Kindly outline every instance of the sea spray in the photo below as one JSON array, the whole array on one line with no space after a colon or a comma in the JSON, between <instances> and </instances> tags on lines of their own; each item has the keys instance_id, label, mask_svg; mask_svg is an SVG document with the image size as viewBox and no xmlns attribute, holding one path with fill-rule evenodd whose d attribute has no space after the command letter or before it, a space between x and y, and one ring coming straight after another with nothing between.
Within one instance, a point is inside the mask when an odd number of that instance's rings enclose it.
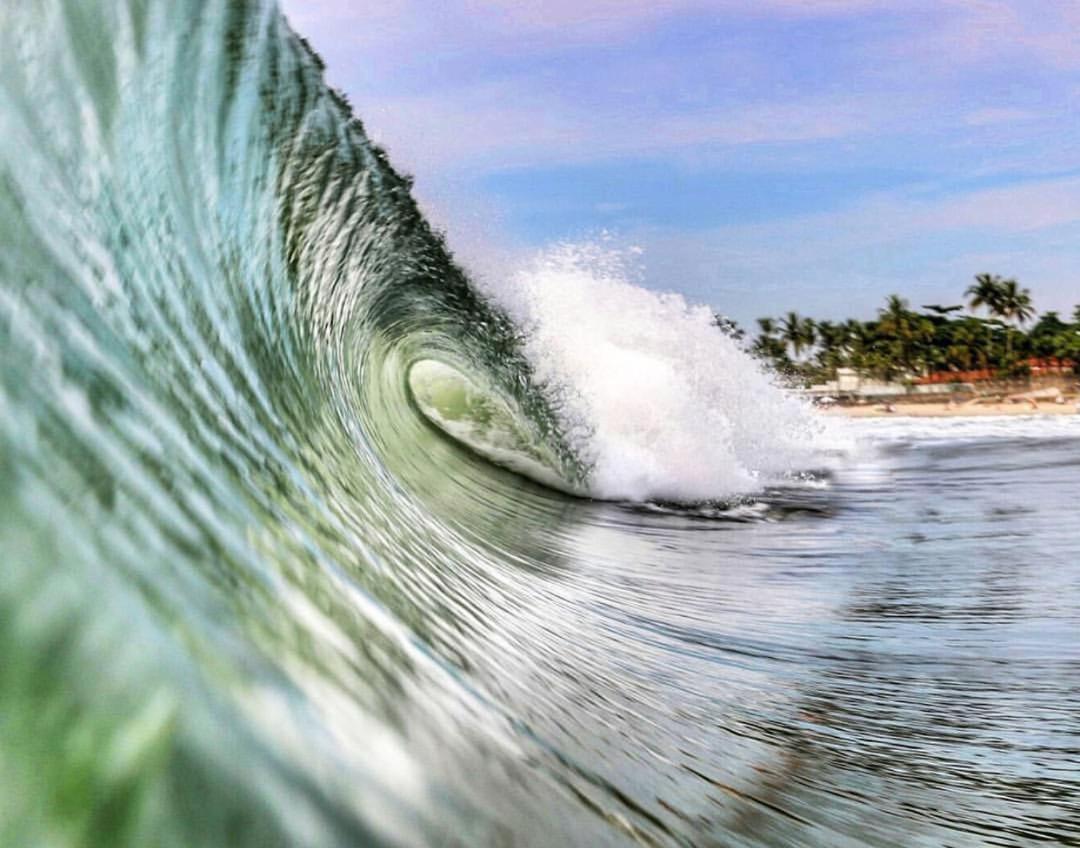
<instances>
[{"instance_id":1,"label":"sea spray","mask_svg":"<svg viewBox=\"0 0 1080 848\"><path fill-rule=\"evenodd\" d=\"M608 499L693 501L722 499L759 490L764 485L813 467L827 438L825 422L716 325L714 312L706 306L690 305L681 295L648 290L634 283L633 253L602 241L558 244L546 250L492 292L525 329L525 349L537 380L562 418L563 430L582 462L589 468L588 489L593 496Z\"/></svg>"}]
</instances>

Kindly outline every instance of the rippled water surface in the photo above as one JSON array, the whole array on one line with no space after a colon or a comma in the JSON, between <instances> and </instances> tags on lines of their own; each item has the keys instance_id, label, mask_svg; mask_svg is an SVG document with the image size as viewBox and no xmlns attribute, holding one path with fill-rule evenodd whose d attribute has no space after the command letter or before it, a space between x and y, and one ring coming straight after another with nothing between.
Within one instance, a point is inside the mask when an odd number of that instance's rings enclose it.
<instances>
[{"instance_id":1,"label":"rippled water surface","mask_svg":"<svg viewBox=\"0 0 1080 848\"><path fill-rule=\"evenodd\" d=\"M864 450L839 466L825 487L772 492L762 501L707 516L610 505L571 504L524 549L527 565L507 597L486 596L500 608L526 606L503 633L505 656L486 655L495 667L491 680L530 729L569 759L557 779L569 781L583 808L607 818L612 842L629 836L666 843L741 845L982 845L1069 844L1080 837L1080 536L1071 503L1079 494L1080 429L1074 421L996 422L868 422L859 425Z\"/></svg>"},{"instance_id":2,"label":"rippled water surface","mask_svg":"<svg viewBox=\"0 0 1080 848\"><path fill-rule=\"evenodd\" d=\"M702 312L561 256L525 281L531 319L470 280L420 214L408 190L270 2L29 0L0 6L0 846L329 846L388 845L958 846L1080 844L1080 417L996 421L872 421L827 427L779 389ZM509 451L572 491L635 501L578 498L503 470L448 436L463 433L497 459Z\"/></svg>"}]
</instances>

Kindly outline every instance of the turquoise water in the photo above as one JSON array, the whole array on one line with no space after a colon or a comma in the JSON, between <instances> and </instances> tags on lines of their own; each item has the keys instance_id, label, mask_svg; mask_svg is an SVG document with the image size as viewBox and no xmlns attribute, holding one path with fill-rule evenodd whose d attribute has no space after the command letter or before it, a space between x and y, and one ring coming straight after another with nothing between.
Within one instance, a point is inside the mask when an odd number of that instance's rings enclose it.
<instances>
[{"instance_id":1,"label":"turquoise water","mask_svg":"<svg viewBox=\"0 0 1080 848\"><path fill-rule=\"evenodd\" d=\"M667 418L640 422L580 371L636 350L634 380L681 386L693 359L673 365L649 344L667 338L642 313L674 308L666 320L692 348L700 336L678 306L607 286L594 289L626 311L569 339L549 323L529 328L469 281L341 99L325 90L316 60L267 2L31 1L0 6L0 846L702 845L753 846L1067 845L1080 841L1080 534L1073 509L1080 492L1080 420L862 423L808 464L789 462L801 412L779 398L757 408L734 380L752 368L732 350L722 375L684 382L711 403L705 446L692 398L653 394ZM470 426L505 417L499 432L574 491L638 489L665 497L604 501L574 497L495 466L433 424L409 390L410 365L434 360L466 377L480 397ZM708 484L693 458L711 473L730 458L721 498L673 503ZM557 387L551 361L580 381Z\"/></svg>"}]
</instances>

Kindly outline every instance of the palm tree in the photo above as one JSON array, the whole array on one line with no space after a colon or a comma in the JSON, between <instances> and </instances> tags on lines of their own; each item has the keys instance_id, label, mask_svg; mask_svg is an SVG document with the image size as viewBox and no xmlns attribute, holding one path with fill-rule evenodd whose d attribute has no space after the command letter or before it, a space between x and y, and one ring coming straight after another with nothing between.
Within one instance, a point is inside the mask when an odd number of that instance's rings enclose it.
<instances>
[{"instance_id":1,"label":"palm tree","mask_svg":"<svg viewBox=\"0 0 1080 848\"><path fill-rule=\"evenodd\" d=\"M800 317L796 312L791 311L781 321L780 327L782 340L792 349L795 360L799 359L803 351L813 345L816 337L815 325L812 319Z\"/></svg>"},{"instance_id":2,"label":"palm tree","mask_svg":"<svg viewBox=\"0 0 1080 848\"><path fill-rule=\"evenodd\" d=\"M946 304L926 304L916 312L902 296L892 294L873 320L813 321L792 311L780 318L758 318L761 332L750 348L754 355L772 364L778 372L805 380L834 376L839 368L853 368L861 375L888 380L932 372L984 370L1006 372L1015 367L1014 357L1031 355L1080 362L1080 304L1073 311L1070 322L1055 313L1046 313L1039 318L1033 305L1031 291L1011 279L980 273L964 294L971 311L956 314L965 307Z\"/></svg>"},{"instance_id":3,"label":"palm tree","mask_svg":"<svg viewBox=\"0 0 1080 848\"><path fill-rule=\"evenodd\" d=\"M848 319L842 325L844 344L845 362L861 374L868 369L868 354L873 335L866 324L856 319Z\"/></svg>"},{"instance_id":4,"label":"palm tree","mask_svg":"<svg viewBox=\"0 0 1080 848\"><path fill-rule=\"evenodd\" d=\"M766 317L756 319L761 332L750 348L752 353L768 363L779 373L788 373L791 369L791 363L787 356L785 342L777 336L777 325L774 319Z\"/></svg>"},{"instance_id":5,"label":"palm tree","mask_svg":"<svg viewBox=\"0 0 1080 848\"><path fill-rule=\"evenodd\" d=\"M1001 281L998 293L997 311L999 316L1010 323L1022 326L1034 317L1035 313L1032 301L1030 290L1025 288L1021 289L1015 279ZM1012 328L1008 328L1006 333L1007 351L1007 362L1012 363Z\"/></svg>"},{"instance_id":6,"label":"palm tree","mask_svg":"<svg viewBox=\"0 0 1080 848\"><path fill-rule=\"evenodd\" d=\"M879 310L879 316L883 319L888 318L898 320L906 319L910 314L908 302L899 295L893 294L887 297L885 308Z\"/></svg>"},{"instance_id":7,"label":"palm tree","mask_svg":"<svg viewBox=\"0 0 1080 848\"><path fill-rule=\"evenodd\" d=\"M742 341L746 334L742 327L734 319L718 313L714 313L713 325L717 327L723 334L737 341Z\"/></svg>"},{"instance_id":8,"label":"palm tree","mask_svg":"<svg viewBox=\"0 0 1080 848\"><path fill-rule=\"evenodd\" d=\"M843 324L838 324L828 321L818 321L816 327L816 334L819 347L817 354L817 361L820 368L828 374L835 375L836 369L842 366L849 351L849 339L847 326Z\"/></svg>"},{"instance_id":9,"label":"palm tree","mask_svg":"<svg viewBox=\"0 0 1080 848\"><path fill-rule=\"evenodd\" d=\"M1033 307L1030 289L1020 287L1014 279L1004 280L1000 292L999 315L1010 322L1015 322L1021 326L1033 318L1036 313Z\"/></svg>"},{"instance_id":10,"label":"palm tree","mask_svg":"<svg viewBox=\"0 0 1080 848\"><path fill-rule=\"evenodd\" d=\"M920 360L924 360L923 349L925 344L933 338L933 324L926 318L911 311L908 302L899 296L894 294L887 299L886 306L879 311L878 331L882 338L887 341L890 352L909 373L920 371Z\"/></svg>"},{"instance_id":11,"label":"palm tree","mask_svg":"<svg viewBox=\"0 0 1080 848\"><path fill-rule=\"evenodd\" d=\"M1002 283L1004 282L1000 276L983 273L975 276L975 283L968 287L964 294L969 298L969 305L973 312L981 308L985 308L989 314L997 315L1001 297Z\"/></svg>"},{"instance_id":12,"label":"palm tree","mask_svg":"<svg viewBox=\"0 0 1080 848\"><path fill-rule=\"evenodd\" d=\"M1028 333L1028 342L1033 354L1040 358L1057 357L1073 328L1062 319L1057 312L1052 310L1043 313L1039 320Z\"/></svg>"},{"instance_id":13,"label":"palm tree","mask_svg":"<svg viewBox=\"0 0 1080 848\"><path fill-rule=\"evenodd\" d=\"M969 305L973 312L981 308L985 308L988 314L995 317L1000 317L1000 312L1004 280L1000 276L984 273L975 275L975 283L967 288L964 294L969 297ZM988 356L992 356L993 326L987 320Z\"/></svg>"},{"instance_id":14,"label":"palm tree","mask_svg":"<svg viewBox=\"0 0 1080 848\"><path fill-rule=\"evenodd\" d=\"M946 364L951 370L960 371L968 371L973 369L979 356L978 345L978 339L981 335L981 328L977 319L967 318L953 323L950 329L949 342L945 351ZM981 357L985 365L985 357Z\"/></svg>"}]
</instances>

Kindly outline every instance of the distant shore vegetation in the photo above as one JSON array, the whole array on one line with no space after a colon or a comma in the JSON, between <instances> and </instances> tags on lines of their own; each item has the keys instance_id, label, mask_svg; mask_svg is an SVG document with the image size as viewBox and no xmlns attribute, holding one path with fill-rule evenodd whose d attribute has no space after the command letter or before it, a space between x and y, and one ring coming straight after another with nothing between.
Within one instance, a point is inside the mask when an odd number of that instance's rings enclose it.
<instances>
[{"instance_id":1,"label":"distant shore vegetation","mask_svg":"<svg viewBox=\"0 0 1080 848\"><path fill-rule=\"evenodd\" d=\"M1053 311L1037 314L1030 291L1015 280L989 274L978 274L964 293L964 303L952 305L928 304L916 308L900 295L890 295L874 320L819 321L793 312L777 317L758 318L757 334L751 339L737 323L718 315L717 324L723 332L741 341L755 355L791 381L808 385L834 379L839 368L850 368L865 377L888 382L922 380L965 382L974 379L1014 380L1030 376L1033 370L1051 370L1057 373L1080 373L1080 304L1067 317Z\"/></svg>"}]
</instances>

